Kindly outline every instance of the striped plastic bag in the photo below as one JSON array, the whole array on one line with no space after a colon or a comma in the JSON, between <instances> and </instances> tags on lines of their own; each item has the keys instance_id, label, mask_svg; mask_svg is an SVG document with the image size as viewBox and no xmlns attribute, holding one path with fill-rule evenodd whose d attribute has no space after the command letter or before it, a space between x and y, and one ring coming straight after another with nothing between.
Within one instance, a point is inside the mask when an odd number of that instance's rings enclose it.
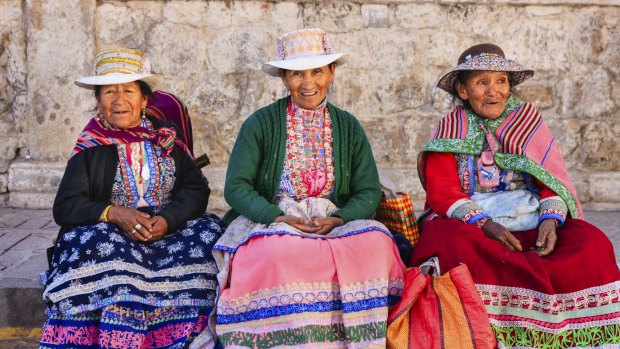
<instances>
[{"instance_id":1,"label":"striped plastic bag","mask_svg":"<svg viewBox=\"0 0 620 349\"><path fill-rule=\"evenodd\" d=\"M440 276L438 265L434 256L436 265L434 275L424 274L424 267L419 268L415 267L408 269L401 301L389 310L387 333L387 348L398 349L491 349L496 347L496 341L486 312L466 265L461 265Z\"/></svg>"}]
</instances>

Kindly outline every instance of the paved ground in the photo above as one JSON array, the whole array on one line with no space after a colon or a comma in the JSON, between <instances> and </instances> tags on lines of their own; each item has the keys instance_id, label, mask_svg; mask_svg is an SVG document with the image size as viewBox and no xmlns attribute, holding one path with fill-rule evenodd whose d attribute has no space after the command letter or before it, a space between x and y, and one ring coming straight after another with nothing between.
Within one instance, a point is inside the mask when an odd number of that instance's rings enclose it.
<instances>
[{"instance_id":1,"label":"paved ground","mask_svg":"<svg viewBox=\"0 0 620 349\"><path fill-rule=\"evenodd\" d=\"M47 268L46 249L51 245L52 238L56 236L58 228L52 219L51 210L31 210L7 208L0 207L0 348L4 349L15 348L36 348L41 334L40 327L44 320L44 304L41 299L41 287L37 276ZM620 262L620 212L603 212L587 211L585 215L587 220L596 225L608 235L613 242L617 257L617 261Z\"/></svg>"}]
</instances>

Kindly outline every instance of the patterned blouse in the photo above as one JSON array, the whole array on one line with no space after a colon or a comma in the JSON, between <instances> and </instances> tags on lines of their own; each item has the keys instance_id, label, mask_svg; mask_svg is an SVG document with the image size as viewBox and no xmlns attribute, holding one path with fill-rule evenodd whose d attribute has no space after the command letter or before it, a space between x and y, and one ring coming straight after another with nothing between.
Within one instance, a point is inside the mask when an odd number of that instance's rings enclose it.
<instances>
[{"instance_id":1,"label":"patterned blouse","mask_svg":"<svg viewBox=\"0 0 620 349\"><path fill-rule=\"evenodd\" d=\"M284 197L290 197L298 201L311 197L328 198L331 194L335 185L333 154L333 142L331 118L325 100L319 106L312 110L302 108L290 99L287 105L287 115L286 124L287 130L286 151L282 176L277 197L278 201Z\"/></svg>"},{"instance_id":2,"label":"patterned blouse","mask_svg":"<svg viewBox=\"0 0 620 349\"><path fill-rule=\"evenodd\" d=\"M148 141L117 145L117 149L119 161L117 167L114 184L113 183L111 202L116 205L135 208L147 206L162 207L170 202L175 180L174 174L176 169L174 159L170 156L163 156L161 148ZM145 118L140 126L153 130L153 124ZM111 128L107 123L103 125Z\"/></svg>"}]
</instances>

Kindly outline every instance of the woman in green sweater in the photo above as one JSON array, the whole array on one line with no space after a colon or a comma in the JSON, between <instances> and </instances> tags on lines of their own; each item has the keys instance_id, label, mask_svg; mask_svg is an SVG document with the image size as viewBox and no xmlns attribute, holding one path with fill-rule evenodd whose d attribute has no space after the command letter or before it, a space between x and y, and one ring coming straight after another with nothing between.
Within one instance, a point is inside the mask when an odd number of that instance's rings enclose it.
<instances>
[{"instance_id":1,"label":"woman in green sweater","mask_svg":"<svg viewBox=\"0 0 620 349\"><path fill-rule=\"evenodd\" d=\"M282 80L291 95L256 111L243 123L230 158L225 185L225 197L231 209L224 218L228 228L213 250L220 272L220 292L218 300L215 331L223 347L364 347L385 346L386 323L389 306L400 298L405 268L386 226L370 219L378 205L381 194L377 170L370 145L363 129L355 117L325 101L328 88L334 78L336 67L345 61L342 53L333 53L325 32L316 28L286 33L277 40L277 59L262 66L263 72ZM203 341L213 333L202 336L204 347L209 345Z\"/></svg>"}]
</instances>

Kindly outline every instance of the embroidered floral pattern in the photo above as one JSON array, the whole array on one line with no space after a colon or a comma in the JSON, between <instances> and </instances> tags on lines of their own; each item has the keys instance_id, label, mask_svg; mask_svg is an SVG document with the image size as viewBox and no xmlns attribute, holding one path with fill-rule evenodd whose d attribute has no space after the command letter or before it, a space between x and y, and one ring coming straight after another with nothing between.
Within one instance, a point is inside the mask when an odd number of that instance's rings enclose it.
<instances>
[{"instance_id":1,"label":"embroidered floral pattern","mask_svg":"<svg viewBox=\"0 0 620 349\"><path fill-rule=\"evenodd\" d=\"M175 181L174 174L176 170L174 159L170 156L163 155L161 147L154 145L149 141L124 144L118 144L117 149L119 161L113 186L111 200L114 204L127 207L153 206L162 207L171 201L171 194ZM152 123L146 118L141 126L153 130Z\"/></svg>"},{"instance_id":2,"label":"embroidered floral pattern","mask_svg":"<svg viewBox=\"0 0 620 349\"><path fill-rule=\"evenodd\" d=\"M281 183L278 197L287 196L300 200L309 197L317 197L326 198L330 196L335 183L333 156L333 141L331 119L325 103L314 110L303 109L291 100L287 106L287 131L286 152Z\"/></svg>"}]
</instances>

